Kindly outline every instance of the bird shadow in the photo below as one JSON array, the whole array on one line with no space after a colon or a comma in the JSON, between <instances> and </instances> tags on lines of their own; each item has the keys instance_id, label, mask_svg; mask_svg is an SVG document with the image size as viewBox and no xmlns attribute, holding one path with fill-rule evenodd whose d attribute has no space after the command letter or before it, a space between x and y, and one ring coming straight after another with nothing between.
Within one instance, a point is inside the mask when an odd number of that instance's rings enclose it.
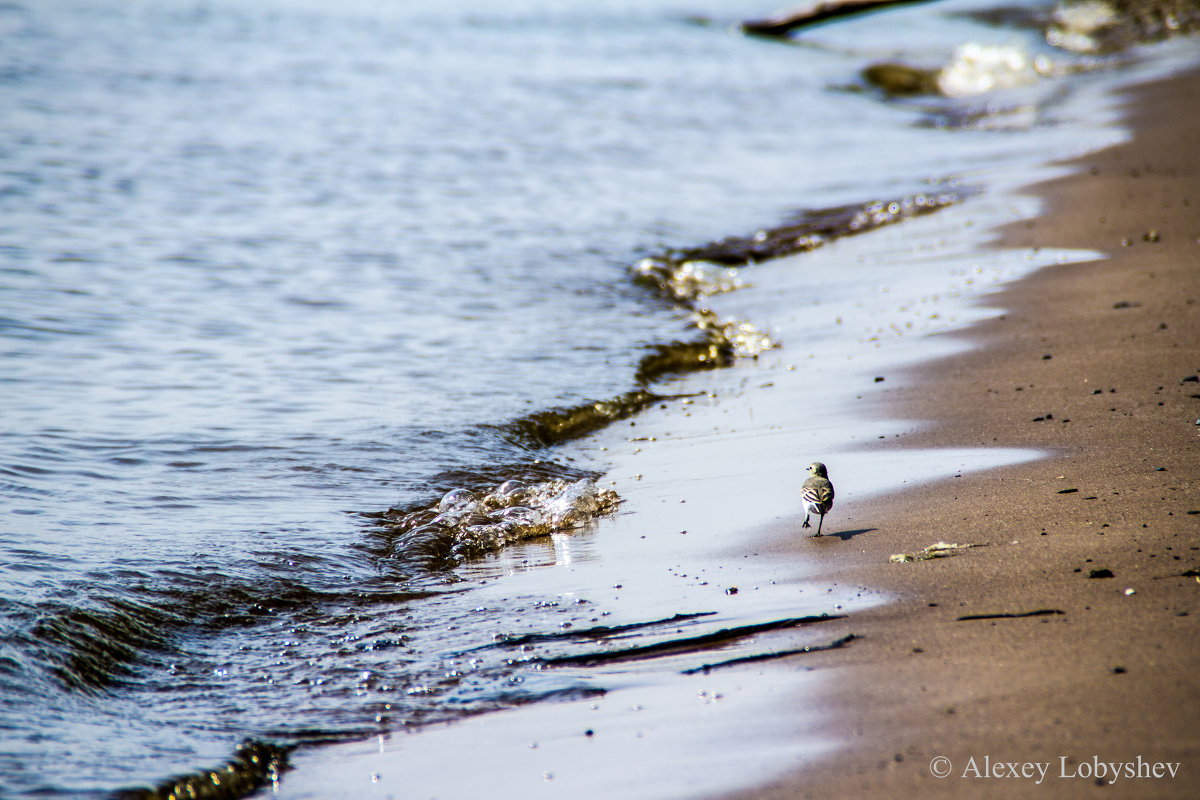
<instances>
[{"instance_id":1,"label":"bird shadow","mask_svg":"<svg viewBox=\"0 0 1200 800\"><path fill-rule=\"evenodd\" d=\"M838 538L843 541L847 541L856 536L876 531L878 529L872 528L861 529L842 531L825 534L823 533L821 538Z\"/></svg>"}]
</instances>

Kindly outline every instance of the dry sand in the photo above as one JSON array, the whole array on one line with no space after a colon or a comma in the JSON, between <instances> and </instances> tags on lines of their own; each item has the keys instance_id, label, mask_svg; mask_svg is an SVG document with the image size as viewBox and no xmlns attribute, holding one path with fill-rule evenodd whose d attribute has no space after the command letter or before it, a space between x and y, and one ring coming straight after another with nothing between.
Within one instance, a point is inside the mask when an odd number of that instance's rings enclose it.
<instances>
[{"instance_id":1,"label":"dry sand","mask_svg":"<svg viewBox=\"0 0 1200 800\"><path fill-rule=\"evenodd\" d=\"M931 426L894 447L1020 447L1050 450L1050 458L1017 467L975 473L847 508L826 522L836 536L811 541L830 567L830 579L890 591L899 601L854 614L839 625L864 637L850 648L795 659L795 668L827 671L823 711L828 735L845 746L837 755L737 797L772 798L922 797L1200 797L1200 579L1183 573L1200 569L1200 339L1200 72L1140 87L1129 98L1134 141L1081 159L1075 174L1033 188L1049 204L1043 217L1001 232L1002 246L1090 248L1110 255L1107 259L1043 269L986 300L1006 313L956 334L976 345L970 351L921 366L917 379L882 395L874 413L932 420ZM1095 761L1139 763L1178 762L1177 777L1134 779L1122 771L1115 784L1097 785ZM988 544L950 558L889 564L892 554L913 553L938 541ZM781 551L796 545L793 519L768 536ZM1045 615L962 620L968 616L1044 611ZM930 774L935 756L949 758L946 778ZM1049 765L1039 786L1039 764Z\"/></svg>"}]
</instances>

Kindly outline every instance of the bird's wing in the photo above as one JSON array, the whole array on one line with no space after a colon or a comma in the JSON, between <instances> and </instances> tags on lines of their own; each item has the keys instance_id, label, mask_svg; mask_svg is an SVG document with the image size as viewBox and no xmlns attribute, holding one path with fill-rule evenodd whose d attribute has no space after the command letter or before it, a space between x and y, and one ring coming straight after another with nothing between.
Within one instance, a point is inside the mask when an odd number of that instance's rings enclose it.
<instances>
[{"instance_id":1,"label":"bird's wing","mask_svg":"<svg viewBox=\"0 0 1200 800\"><path fill-rule=\"evenodd\" d=\"M801 493L802 500L816 504L828 509L832 507L834 496L833 486L829 481L817 478L811 478L804 483Z\"/></svg>"}]
</instances>

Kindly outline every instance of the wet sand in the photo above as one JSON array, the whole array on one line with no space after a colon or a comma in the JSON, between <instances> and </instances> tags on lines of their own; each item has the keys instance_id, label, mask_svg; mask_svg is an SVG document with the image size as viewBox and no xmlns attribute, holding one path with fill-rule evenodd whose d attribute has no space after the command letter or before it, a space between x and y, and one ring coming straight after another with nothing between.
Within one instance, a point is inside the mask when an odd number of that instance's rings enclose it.
<instances>
[{"instance_id":1,"label":"wet sand","mask_svg":"<svg viewBox=\"0 0 1200 800\"><path fill-rule=\"evenodd\" d=\"M1072 174L1031 188L1048 203L1043 216L1002 229L998 244L1007 248L1082 248L1104 252L1108 259L1045 268L984 300L1005 313L948 335L972 348L919 366L871 398L871 414L932 421L922 430L868 449L889 460L911 448L1014 447L1047 451L1045 459L950 479L837 507L824 527L835 536L809 542L828 567L830 581L879 589L895 600L854 613L826 632L860 634L853 647L794 659L793 669L825 673L821 698L798 700L796 714L819 713L824 734L842 747L837 754L735 796L751 798L910 797L1084 797L1113 779L1110 767L1100 776L1096 762L1132 762L1134 778L1123 767L1112 788L1122 797L1195 797L1200 778L1200 524L1200 216L1200 72L1139 87L1127 96L1134 141L1079 159ZM952 557L906 563L889 563L893 554L913 553L937 542L987 544ZM766 530L764 548L783 553L795 549L795 519Z\"/></svg>"}]
</instances>

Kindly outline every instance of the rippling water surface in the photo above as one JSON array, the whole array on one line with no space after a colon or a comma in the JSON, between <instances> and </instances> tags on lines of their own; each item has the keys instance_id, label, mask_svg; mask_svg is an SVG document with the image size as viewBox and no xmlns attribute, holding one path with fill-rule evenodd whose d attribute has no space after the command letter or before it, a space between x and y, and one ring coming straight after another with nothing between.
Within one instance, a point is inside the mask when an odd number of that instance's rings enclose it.
<instances>
[{"instance_id":1,"label":"rippling water surface","mask_svg":"<svg viewBox=\"0 0 1200 800\"><path fill-rule=\"evenodd\" d=\"M1034 91L1011 136L962 129L947 147L942 109L881 102L857 77L864 61L897 50L888 30L857 21L796 48L731 35L731 23L770 10L752 2L340 2L41 2L0 3L0 770L5 796L92 796L222 762L243 738L284 743L319 741L591 690L564 678L514 675L506 649L486 649L502 621L527 629L561 627L564 609L527 597L479 608L452 570L455 551L419 551L411 530L447 520L461 529L507 521L469 516L497 510L437 502L445 491L466 485L483 495L511 479L546 494L514 513L536 529L604 464L568 462L536 425L613 397L645 405L646 357L697 332L690 310L630 279L638 260L781 222L795 211L937 195L953 177L980 184L1038 148L1029 130L1061 119L1037 109L1062 85ZM986 29L962 15L916 15L907 35L918 54Z\"/></svg>"}]
</instances>

